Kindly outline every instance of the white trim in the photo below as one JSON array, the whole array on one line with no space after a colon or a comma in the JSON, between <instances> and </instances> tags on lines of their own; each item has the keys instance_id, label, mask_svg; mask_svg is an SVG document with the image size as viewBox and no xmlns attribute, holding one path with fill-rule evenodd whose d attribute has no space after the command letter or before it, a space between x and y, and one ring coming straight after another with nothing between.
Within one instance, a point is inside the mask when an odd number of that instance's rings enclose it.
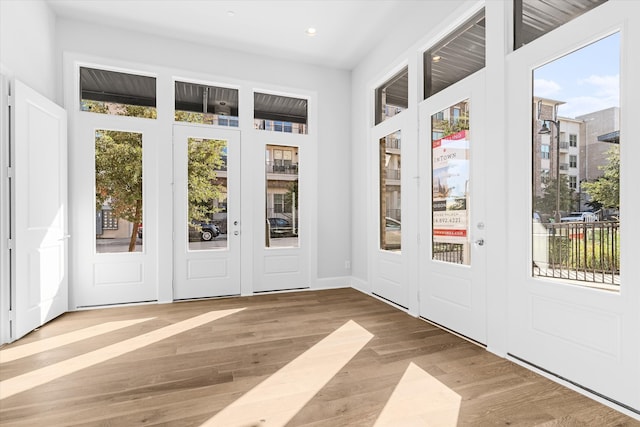
<instances>
[{"instance_id":1,"label":"white trim","mask_svg":"<svg viewBox=\"0 0 640 427\"><path fill-rule=\"evenodd\" d=\"M0 138L0 261L0 345L11 341L11 331L10 324L11 314L10 310L11 304L11 285L12 281L9 273L12 269L10 267L10 251L8 247L8 240L11 233L9 226L11 218L9 192L10 181L7 175L9 164L11 163L9 157L10 147L8 98L10 91L10 80L4 73L4 66L0 75L0 127L2 131Z\"/></svg>"}]
</instances>

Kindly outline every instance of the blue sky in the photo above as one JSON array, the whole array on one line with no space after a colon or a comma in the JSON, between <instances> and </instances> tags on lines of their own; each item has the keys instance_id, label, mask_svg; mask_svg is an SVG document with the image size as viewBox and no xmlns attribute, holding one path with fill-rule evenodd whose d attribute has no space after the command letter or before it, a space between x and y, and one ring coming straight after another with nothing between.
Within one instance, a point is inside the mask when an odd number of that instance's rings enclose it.
<instances>
[{"instance_id":1,"label":"blue sky","mask_svg":"<svg viewBox=\"0 0 640 427\"><path fill-rule=\"evenodd\" d=\"M620 33L614 34L538 68L534 72L534 96L544 97L567 102L560 106L558 112L560 116L573 118L580 115L619 105L620 86L619 81L620 57Z\"/></svg>"}]
</instances>

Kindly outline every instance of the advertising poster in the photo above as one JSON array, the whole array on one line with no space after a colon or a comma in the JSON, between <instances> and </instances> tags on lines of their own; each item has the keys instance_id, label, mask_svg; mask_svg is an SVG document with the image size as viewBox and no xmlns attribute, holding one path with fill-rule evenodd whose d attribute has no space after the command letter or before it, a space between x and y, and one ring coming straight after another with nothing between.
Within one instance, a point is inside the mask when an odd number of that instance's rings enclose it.
<instances>
[{"instance_id":1,"label":"advertising poster","mask_svg":"<svg viewBox=\"0 0 640 427\"><path fill-rule=\"evenodd\" d=\"M468 242L468 212L467 207L469 179L469 149L468 130L463 130L433 141L432 151L433 167L433 242L464 244Z\"/></svg>"}]
</instances>

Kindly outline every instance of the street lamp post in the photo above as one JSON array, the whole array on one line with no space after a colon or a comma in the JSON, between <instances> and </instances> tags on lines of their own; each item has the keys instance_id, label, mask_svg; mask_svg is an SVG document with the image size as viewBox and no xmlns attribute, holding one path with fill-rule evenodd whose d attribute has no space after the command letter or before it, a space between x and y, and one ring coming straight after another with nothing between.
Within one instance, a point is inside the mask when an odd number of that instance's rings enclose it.
<instances>
[{"instance_id":1,"label":"street lamp post","mask_svg":"<svg viewBox=\"0 0 640 427\"><path fill-rule=\"evenodd\" d=\"M555 158L556 180L556 207L554 219L554 223L560 223L561 219L560 210L560 161L559 163L560 155L560 121L552 120L544 120L542 128L537 132L540 134L550 134L551 132L550 128L548 127L547 122L555 124L556 128L556 135Z\"/></svg>"}]
</instances>

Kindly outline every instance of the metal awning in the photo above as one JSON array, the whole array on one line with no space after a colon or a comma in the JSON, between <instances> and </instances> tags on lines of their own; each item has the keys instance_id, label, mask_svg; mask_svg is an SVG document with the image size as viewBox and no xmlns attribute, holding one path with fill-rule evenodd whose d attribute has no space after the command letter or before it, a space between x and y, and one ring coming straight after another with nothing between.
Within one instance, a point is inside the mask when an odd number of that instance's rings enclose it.
<instances>
[{"instance_id":1,"label":"metal awning","mask_svg":"<svg viewBox=\"0 0 640 427\"><path fill-rule=\"evenodd\" d=\"M598 136L598 141L612 143L619 144L619 131L620 130L608 133Z\"/></svg>"}]
</instances>

